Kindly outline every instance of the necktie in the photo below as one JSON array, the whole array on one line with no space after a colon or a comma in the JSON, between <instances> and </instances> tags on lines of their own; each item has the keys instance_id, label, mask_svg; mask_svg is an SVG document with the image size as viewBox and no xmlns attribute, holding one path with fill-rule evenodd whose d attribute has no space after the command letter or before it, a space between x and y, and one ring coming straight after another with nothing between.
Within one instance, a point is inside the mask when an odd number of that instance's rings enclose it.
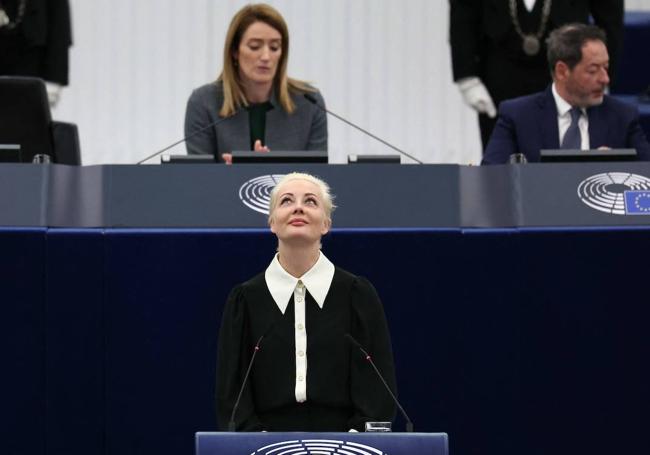
<instances>
[{"instance_id":1,"label":"necktie","mask_svg":"<svg viewBox=\"0 0 650 455\"><path fill-rule=\"evenodd\" d=\"M570 110L571 118L571 123L564 136L561 145L561 149L581 149L581 135L579 127L579 120L582 114L581 109L574 107Z\"/></svg>"}]
</instances>

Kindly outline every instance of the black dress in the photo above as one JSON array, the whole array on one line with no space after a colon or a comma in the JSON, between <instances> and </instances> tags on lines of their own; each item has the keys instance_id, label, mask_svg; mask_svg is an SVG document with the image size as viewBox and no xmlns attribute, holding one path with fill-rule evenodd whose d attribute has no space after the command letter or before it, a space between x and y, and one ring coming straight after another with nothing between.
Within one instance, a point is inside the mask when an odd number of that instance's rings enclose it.
<instances>
[{"instance_id":1,"label":"black dress","mask_svg":"<svg viewBox=\"0 0 650 455\"><path fill-rule=\"evenodd\" d=\"M220 429L225 430L257 340L264 335L245 391L235 418L237 431L347 431L352 428L363 431L365 421L391 421L395 413L394 404L370 365L360 351L346 340L345 334L349 333L369 352L391 388L395 392L395 377L391 343L383 308L375 289L365 278L355 276L337 267L322 310L307 290L305 302L305 316L307 335L307 401L298 404L295 395L296 368L295 357L294 309L293 296L283 315L274 301L266 285L264 272L231 290L223 315L218 346L217 379L217 410Z\"/></svg>"}]
</instances>

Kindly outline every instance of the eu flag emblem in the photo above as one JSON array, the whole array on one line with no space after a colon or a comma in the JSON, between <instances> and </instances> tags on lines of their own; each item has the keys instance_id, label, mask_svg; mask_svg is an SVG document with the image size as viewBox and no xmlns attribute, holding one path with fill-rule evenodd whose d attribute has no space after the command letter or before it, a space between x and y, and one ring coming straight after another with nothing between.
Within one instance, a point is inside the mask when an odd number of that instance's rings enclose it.
<instances>
[{"instance_id":1,"label":"eu flag emblem","mask_svg":"<svg viewBox=\"0 0 650 455\"><path fill-rule=\"evenodd\" d=\"M625 210L626 214L631 215L650 215L650 191L624 191L625 201Z\"/></svg>"}]
</instances>

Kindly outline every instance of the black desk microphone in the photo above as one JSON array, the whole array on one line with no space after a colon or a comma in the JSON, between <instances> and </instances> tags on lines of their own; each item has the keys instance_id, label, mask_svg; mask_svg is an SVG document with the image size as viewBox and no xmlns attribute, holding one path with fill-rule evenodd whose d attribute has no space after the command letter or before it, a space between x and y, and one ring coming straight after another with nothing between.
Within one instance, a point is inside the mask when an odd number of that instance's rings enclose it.
<instances>
[{"instance_id":1,"label":"black desk microphone","mask_svg":"<svg viewBox=\"0 0 650 455\"><path fill-rule=\"evenodd\" d=\"M145 158L137 162L138 165L143 163L156 156L161 154L166 151L184 142L202 132L210 128L218 125L234 117L237 113L236 111L235 113L227 117L220 118L213 122L205 126L200 128L189 135L183 138ZM218 157L214 156L216 162L218 161Z\"/></svg>"},{"instance_id":2,"label":"black desk microphone","mask_svg":"<svg viewBox=\"0 0 650 455\"><path fill-rule=\"evenodd\" d=\"M348 340L362 352L366 360L370 363L374 370L403 416L406 421L406 432L413 432L413 424L409 417L388 385L383 376L378 369L375 364L370 354L364 349L360 343L356 340L348 333L346 333L345 336Z\"/></svg>"},{"instance_id":3,"label":"black desk microphone","mask_svg":"<svg viewBox=\"0 0 650 455\"><path fill-rule=\"evenodd\" d=\"M304 97L313 104L326 113L331 115L358 130L378 141L391 148L396 151L402 155L407 157L413 160L419 164L423 164L421 161L400 149L384 140L378 137L357 125L340 116L320 105L314 96L308 93L304 93Z\"/></svg>"},{"instance_id":4,"label":"black desk microphone","mask_svg":"<svg viewBox=\"0 0 650 455\"><path fill-rule=\"evenodd\" d=\"M234 405L228 425L228 431L232 432L236 431L235 416L238 408L246 385L256 356L260 349L260 345L263 339L268 331L264 335L260 336L254 348L253 354L250 361L241 386L238 396Z\"/></svg>"}]
</instances>

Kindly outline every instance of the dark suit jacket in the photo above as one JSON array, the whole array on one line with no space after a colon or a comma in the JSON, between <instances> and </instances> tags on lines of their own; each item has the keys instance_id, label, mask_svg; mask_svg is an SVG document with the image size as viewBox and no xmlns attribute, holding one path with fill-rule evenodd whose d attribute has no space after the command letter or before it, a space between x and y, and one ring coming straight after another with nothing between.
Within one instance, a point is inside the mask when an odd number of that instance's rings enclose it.
<instances>
[{"instance_id":1,"label":"dark suit jacket","mask_svg":"<svg viewBox=\"0 0 650 455\"><path fill-rule=\"evenodd\" d=\"M327 151L328 138L326 113L308 101L300 94L296 93L291 96L297 108L292 115L284 111L274 95L270 100L275 107L266 113L266 139L264 144L272 150L283 151ZM220 158L221 154L236 151L250 150L249 112L245 109L240 109L234 116L186 141L188 154L216 154ZM192 92L187 104L185 123L185 133L186 137L203 127L218 120L221 107L223 103L223 86L219 81L202 86ZM313 94L320 106L325 106L322 96L317 92Z\"/></svg>"},{"instance_id":2,"label":"dark suit jacket","mask_svg":"<svg viewBox=\"0 0 650 455\"><path fill-rule=\"evenodd\" d=\"M508 0L450 0L450 40L454 81L471 76L477 76L482 79L496 102L509 97L520 96L533 91L511 94L508 88L512 82L521 77L531 77L530 69L535 69L544 73L543 78L549 78L544 46L536 58L526 57L521 48L521 40L515 32L509 13ZM548 25L542 44L550 31L564 24L574 22L586 23L591 15L598 26L604 29L607 35L611 69L615 71L617 52L622 43L624 6L622 0L554 0L552 4ZM532 91L542 90L546 82ZM535 8L541 8L542 0L537 0L539 4Z\"/></svg>"},{"instance_id":3,"label":"dark suit jacket","mask_svg":"<svg viewBox=\"0 0 650 455\"><path fill-rule=\"evenodd\" d=\"M506 101L500 104L498 121L485 151L482 164L498 164L507 163L511 154L522 153L532 162L539 161L541 149L558 149L560 145L556 104L550 86L543 92ZM638 109L606 95L602 104L587 109L589 128L590 149L596 149L600 147L621 148L633 148L637 150L639 160L650 160L650 146L640 125Z\"/></svg>"}]
</instances>

